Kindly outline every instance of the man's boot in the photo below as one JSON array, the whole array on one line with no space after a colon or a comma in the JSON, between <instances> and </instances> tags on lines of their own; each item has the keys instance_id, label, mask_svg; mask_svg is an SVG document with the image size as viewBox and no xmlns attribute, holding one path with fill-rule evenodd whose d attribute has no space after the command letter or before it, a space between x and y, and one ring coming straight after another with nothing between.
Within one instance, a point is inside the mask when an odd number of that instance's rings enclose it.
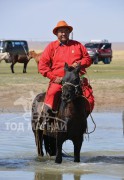
<instances>
[{"instance_id":1,"label":"man's boot","mask_svg":"<svg viewBox=\"0 0 124 180\"><path fill-rule=\"evenodd\" d=\"M44 105L41 117L42 117L43 121L42 120L43 134L44 144L46 152L47 153L51 156L55 156L56 154L56 145L55 132L50 132L52 131L51 126L52 128L52 124L54 124L54 118L56 114L52 110L51 108L44 104Z\"/></svg>"},{"instance_id":2,"label":"man's boot","mask_svg":"<svg viewBox=\"0 0 124 180\"><path fill-rule=\"evenodd\" d=\"M48 130L47 127L47 123L49 127L49 125L51 125L49 124L53 122L54 124L54 118L56 114L50 107L45 104L43 106L43 109L41 113L41 117L42 121L41 119L42 125L42 129L47 130Z\"/></svg>"}]
</instances>

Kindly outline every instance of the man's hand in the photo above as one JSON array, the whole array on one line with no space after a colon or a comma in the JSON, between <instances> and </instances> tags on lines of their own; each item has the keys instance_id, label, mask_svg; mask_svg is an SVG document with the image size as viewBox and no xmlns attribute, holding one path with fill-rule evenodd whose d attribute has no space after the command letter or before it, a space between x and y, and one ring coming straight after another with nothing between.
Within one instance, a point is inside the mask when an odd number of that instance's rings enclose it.
<instances>
[{"instance_id":1,"label":"man's hand","mask_svg":"<svg viewBox=\"0 0 124 180\"><path fill-rule=\"evenodd\" d=\"M75 68L78 66L78 63L76 62L71 65L71 66Z\"/></svg>"},{"instance_id":2,"label":"man's hand","mask_svg":"<svg viewBox=\"0 0 124 180\"><path fill-rule=\"evenodd\" d=\"M54 83L60 84L62 80L62 77L56 77L56 80L55 78Z\"/></svg>"}]
</instances>

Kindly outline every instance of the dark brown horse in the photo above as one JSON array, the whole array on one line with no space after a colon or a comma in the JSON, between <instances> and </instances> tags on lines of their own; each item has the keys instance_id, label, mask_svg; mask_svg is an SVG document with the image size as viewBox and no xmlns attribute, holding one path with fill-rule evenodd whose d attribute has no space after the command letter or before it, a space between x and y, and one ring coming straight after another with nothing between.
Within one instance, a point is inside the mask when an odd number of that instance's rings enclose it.
<instances>
[{"instance_id":1,"label":"dark brown horse","mask_svg":"<svg viewBox=\"0 0 124 180\"><path fill-rule=\"evenodd\" d=\"M13 74L14 72L14 65L18 62L19 63L23 63L24 65L23 69L23 73L26 73L27 65L30 59L28 56L29 55L24 54L26 55L16 54L11 54L10 52L11 63L12 63L10 67Z\"/></svg>"},{"instance_id":2,"label":"dark brown horse","mask_svg":"<svg viewBox=\"0 0 124 180\"><path fill-rule=\"evenodd\" d=\"M38 112L38 107L40 107L40 104L43 100L44 95L42 94L39 95L35 98L32 109L32 127L35 137L37 147L38 151L38 155L44 156L42 145L43 139L46 151L48 153L52 156L52 155L56 155L55 163L61 163L62 161L62 146L64 142L64 141L69 140L67 139L72 140L72 141L74 145L74 162L80 162L80 152L83 140L83 135L86 131L87 127L87 117L85 105L85 100L83 96L82 98L82 89L80 83L79 70L80 72L80 65L74 69L73 67L69 67L68 64L65 64L65 76L63 77L62 84L62 88L61 101L60 106L58 112L55 116L46 114L46 116L43 114ZM39 111L40 112L42 112L42 110Z\"/></svg>"}]
</instances>

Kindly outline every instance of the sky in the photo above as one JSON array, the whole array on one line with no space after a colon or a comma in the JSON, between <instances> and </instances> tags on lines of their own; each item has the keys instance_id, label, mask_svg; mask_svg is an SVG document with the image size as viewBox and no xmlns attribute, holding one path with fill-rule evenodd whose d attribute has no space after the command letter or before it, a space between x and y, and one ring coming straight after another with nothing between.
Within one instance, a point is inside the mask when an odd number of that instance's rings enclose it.
<instances>
[{"instance_id":1,"label":"sky","mask_svg":"<svg viewBox=\"0 0 124 180\"><path fill-rule=\"evenodd\" d=\"M53 28L57 25L58 21L65 20L69 25L73 27L73 39L80 41L89 41L92 39L107 39L111 42L124 42L124 0L0 0L0 15L1 19L0 32L0 39L22 39L36 41L51 41L56 40L56 36L52 32Z\"/></svg>"}]
</instances>

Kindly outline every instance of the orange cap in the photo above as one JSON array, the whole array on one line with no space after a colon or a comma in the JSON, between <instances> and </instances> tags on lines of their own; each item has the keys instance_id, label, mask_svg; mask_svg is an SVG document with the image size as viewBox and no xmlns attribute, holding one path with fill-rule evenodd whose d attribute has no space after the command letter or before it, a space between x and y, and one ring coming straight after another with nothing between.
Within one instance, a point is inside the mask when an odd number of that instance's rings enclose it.
<instances>
[{"instance_id":1,"label":"orange cap","mask_svg":"<svg viewBox=\"0 0 124 180\"><path fill-rule=\"evenodd\" d=\"M57 34L57 30L62 27L67 27L71 33L73 29L74 28L70 26L64 21L60 21L56 24L58 25L53 29L53 33L56 35Z\"/></svg>"}]
</instances>

